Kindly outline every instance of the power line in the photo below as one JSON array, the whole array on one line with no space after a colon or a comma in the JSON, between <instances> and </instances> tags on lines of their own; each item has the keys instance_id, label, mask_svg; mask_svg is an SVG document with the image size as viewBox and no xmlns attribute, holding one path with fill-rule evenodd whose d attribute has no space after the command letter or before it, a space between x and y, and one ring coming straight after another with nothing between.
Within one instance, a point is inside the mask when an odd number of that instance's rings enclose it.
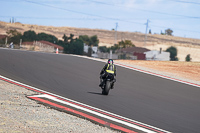
<instances>
[{"instance_id":1,"label":"power line","mask_svg":"<svg viewBox=\"0 0 200 133\"><path fill-rule=\"evenodd\" d=\"M99 15L92 14L83 12L77 11L72 10L58 7L50 5L45 4L32 1L28 0L22 0L29 3L38 5L52 8L63 10L68 12L72 12L74 13L87 15L96 17L101 18L107 19L110 20L119 21L123 22L132 23L140 25L145 25L142 23L136 22L122 19L107 17ZM192 32L200 33L200 32L196 31L185 30L181 29L176 29L179 30L185 31ZM164 28L168 28L169 27L159 26L158 26L150 25L154 27ZM47 18L45 19L49 19L51 18ZM36 18L39 19L41 18ZM177 28L172 28L175 29ZM100 3L102 3L101 1Z\"/></svg>"},{"instance_id":2,"label":"power line","mask_svg":"<svg viewBox=\"0 0 200 133\"><path fill-rule=\"evenodd\" d=\"M104 20L100 18L68 18L54 17L32 17L18 16L13 16L18 19L20 18L25 19L43 19L52 20L53 18L53 20L57 19L68 20L94 20L95 21ZM200 33L199 31L195 31L182 29L172 28L173 29L181 31L185 31L190 32ZM151 27L164 28L165 29L170 27L161 26L153 25L151 25L151 26ZM0 17L9 18L14 17L12 16L0 16ZM139 23L142 25L144 25L143 23ZM145 24L146 25L146 22Z\"/></svg>"},{"instance_id":3,"label":"power line","mask_svg":"<svg viewBox=\"0 0 200 133\"><path fill-rule=\"evenodd\" d=\"M192 2L180 0L169 0L167 1L172 1L176 2L183 3L191 4L200 5L200 3L196 2Z\"/></svg>"},{"instance_id":4,"label":"power line","mask_svg":"<svg viewBox=\"0 0 200 133\"><path fill-rule=\"evenodd\" d=\"M55 21L55 19L70 20L104 20L106 19L98 18L83 18L85 17L81 18L80 17L78 18L73 18L75 17L70 18L56 17L36 17L22 16L15 16L15 18L30 19L50 19L50 20L54 19ZM9 18L14 17L12 16L0 16L0 17Z\"/></svg>"},{"instance_id":5,"label":"power line","mask_svg":"<svg viewBox=\"0 0 200 133\"><path fill-rule=\"evenodd\" d=\"M101 16L100 15L96 15L82 12L72 10L58 7L54 6L41 3L35 2L28 0L23 0L23 1L35 4L39 4L38 5L50 7L63 10L76 13L87 15L99 17L109 19L120 21L122 20L114 18L113 18ZM142 9L137 8L133 8L135 9L147 12L155 13L160 14L175 16L182 17L197 19L200 19L200 17L190 16L175 14L166 13L162 12L155 11ZM103 2L95 1L96 0L91 0L89 1L97 3L111 6L115 6L115 5ZM123 7L125 6L118 5L116 6ZM124 20L128 22L130 21ZM136 23L138 22L134 22L132 23Z\"/></svg>"},{"instance_id":6,"label":"power line","mask_svg":"<svg viewBox=\"0 0 200 133\"><path fill-rule=\"evenodd\" d=\"M134 9L146 12L156 13L157 14L161 14L175 16L183 17L196 19L200 19L200 17L193 16L189 16L177 14L173 14L162 12L155 11L143 9L137 8L132 8ZM125 7L125 6L120 5L116 5L104 2L100 2L95 0L88 0L90 1L98 4L102 4L110 6ZM170 0L172 1L174 0Z\"/></svg>"},{"instance_id":7,"label":"power line","mask_svg":"<svg viewBox=\"0 0 200 133\"><path fill-rule=\"evenodd\" d=\"M9 0L0 0L0 1L9 2L18 2L22 0L13 0L7 1Z\"/></svg>"},{"instance_id":8,"label":"power line","mask_svg":"<svg viewBox=\"0 0 200 133\"><path fill-rule=\"evenodd\" d=\"M147 31L149 26L149 21L150 23L149 19L147 19L147 23L145 23L146 27L145 38L144 42L144 46L146 46L147 35Z\"/></svg>"},{"instance_id":9,"label":"power line","mask_svg":"<svg viewBox=\"0 0 200 133\"><path fill-rule=\"evenodd\" d=\"M29 19L55 19L70 20L106 20L105 18L95 17L94 18L88 17L81 17L83 18L77 17L78 18L74 17L65 18L63 17L36 17L30 16L32 17L28 16L15 16L16 18ZM187 18L152 18L152 17L149 19L154 20L162 20L160 19L165 20L177 20L181 19L182 20ZM133 19L127 18L123 18L122 17L123 21L126 21L130 20L128 21L139 20L147 20L144 18L133 18L135 19L131 18ZM5 18L10 18L14 16L0 16L0 17Z\"/></svg>"},{"instance_id":10,"label":"power line","mask_svg":"<svg viewBox=\"0 0 200 133\"><path fill-rule=\"evenodd\" d=\"M133 21L123 20L116 18L107 17L99 15L92 14L78 11L76 11L68 9L58 7L54 6L41 3L35 2L28 0L23 0L23 1L34 4L38 4L37 5L49 7L62 10L75 13L80 14L82 14L96 17L103 18L111 20L119 21L131 23L142 25L142 23L135 22Z\"/></svg>"}]
</instances>

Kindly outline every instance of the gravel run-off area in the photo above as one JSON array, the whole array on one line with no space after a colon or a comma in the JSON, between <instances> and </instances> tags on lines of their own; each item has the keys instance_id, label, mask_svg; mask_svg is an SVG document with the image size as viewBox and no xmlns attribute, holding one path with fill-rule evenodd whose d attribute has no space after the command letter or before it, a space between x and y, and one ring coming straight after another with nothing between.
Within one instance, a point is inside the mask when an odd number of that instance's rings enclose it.
<instances>
[{"instance_id":1,"label":"gravel run-off area","mask_svg":"<svg viewBox=\"0 0 200 133\"><path fill-rule=\"evenodd\" d=\"M128 66L146 71L151 72L169 77L189 82L200 85L200 62L191 62L173 61L155 61L137 60L115 60L116 63L122 64Z\"/></svg>"},{"instance_id":2,"label":"gravel run-off area","mask_svg":"<svg viewBox=\"0 0 200 133\"><path fill-rule=\"evenodd\" d=\"M34 95L37 93L21 87L8 83L4 81L0 80L0 132L2 133L21 132L42 133L40 132L49 133L62 133L104 133L102 132L111 133L116 133L119 131L112 130L106 127L101 126L79 117L68 114L64 112L61 112L51 108L38 103L32 100L27 98L26 96L30 95Z\"/></svg>"}]
</instances>

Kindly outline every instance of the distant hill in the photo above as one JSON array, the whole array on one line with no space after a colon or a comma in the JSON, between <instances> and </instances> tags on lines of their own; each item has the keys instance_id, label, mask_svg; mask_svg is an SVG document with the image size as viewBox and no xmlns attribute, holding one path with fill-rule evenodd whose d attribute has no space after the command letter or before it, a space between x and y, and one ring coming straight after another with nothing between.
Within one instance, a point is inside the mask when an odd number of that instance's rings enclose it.
<instances>
[{"instance_id":1,"label":"distant hill","mask_svg":"<svg viewBox=\"0 0 200 133\"><path fill-rule=\"evenodd\" d=\"M113 45L115 41L114 39L115 37L115 31L98 29L77 28L69 27L62 27L44 26L34 25L17 23L13 24L0 21L0 34L5 34L8 29L16 29L21 32L23 33L25 31L29 30L33 30L37 33L43 32L54 35L61 40L63 35L64 34L68 35L72 33L73 34L76 36L83 35L87 35L91 36L93 35L97 35L100 40L100 43L103 43ZM169 36L165 35L161 35L153 34L155 35L148 34L147 41L147 45L157 44L162 43L171 43L169 42L184 44L200 45L200 39L195 39L179 37ZM131 40L137 46L141 45L141 47L144 43L145 34L136 32L122 32L118 31L117 34L117 41L121 41L122 39Z\"/></svg>"},{"instance_id":2,"label":"distant hill","mask_svg":"<svg viewBox=\"0 0 200 133\"><path fill-rule=\"evenodd\" d=\"M171 46L175 46L178 47L179 53L178 51L178 56L180 60L184 60L186 54L190 54L194 61L195 60L199 60L200 62L200 56L198 56L198 54L200 55L200 39L196 39L179 37L163 35L153 34L148 34L146 44L144 44L144 42L145 34L136 32L125 32L117 31L117 42L123 40L131 40L135 46L141 47L145 47L151 49L159 50L160 46L164 51L167 47ZM64 34L68 35L70 34L74 34L75 36L76 37L80 35L87 35L91 36L93 35L97 35L100 41L100 46L112 46L115 42L115 31L110 30L94 29L81 28L67 27L63 27L43 26L26 24L18 23L13 24L0 21L0 34L6 34L6 31L11 29L15 29L23 33L25 31L29 30L33 30L37 33L41 33L42 32L53 35L60 39L61 39ZM195 50L199 50L199 51L190 51L194 49ZM193 56L192 53L196 53Z\"/></svg>"}]
</instances>

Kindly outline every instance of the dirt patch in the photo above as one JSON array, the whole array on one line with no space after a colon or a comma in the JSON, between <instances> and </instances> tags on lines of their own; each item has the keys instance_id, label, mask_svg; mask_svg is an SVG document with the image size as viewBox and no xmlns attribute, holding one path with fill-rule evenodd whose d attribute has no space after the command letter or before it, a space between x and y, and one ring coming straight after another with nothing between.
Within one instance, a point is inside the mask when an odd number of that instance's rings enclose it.
<instances>
[{"instance_id":1,"label":"dirt patch","mask_svg":"<svg viewBox=\"0 0 200 133\"><path fill-rule=\"evenodd\" d=\"M139 66L144 67L158 71L160 71L168 73L173 76L178 77L176 76L181 77L186 79L193 80L199 82L200 80L200 75L199 77L200 71L200 62L181 62L173 61L175 62L169 61L147 61L129 60L118 60L115 62L117 62L129 65L135 65Z\"/></svg>"}]
</instances>

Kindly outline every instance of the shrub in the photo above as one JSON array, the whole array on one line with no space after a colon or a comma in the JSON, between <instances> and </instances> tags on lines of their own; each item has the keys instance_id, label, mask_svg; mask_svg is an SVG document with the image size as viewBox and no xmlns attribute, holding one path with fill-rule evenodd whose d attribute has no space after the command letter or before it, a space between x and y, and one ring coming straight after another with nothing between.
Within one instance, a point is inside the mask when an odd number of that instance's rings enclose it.
<instances>
[{"instance_id":1,"label":"shrub","mask_svg":"<svg viewBox=\"0 0 200 133\"><path fill-rule=\"evenodd\" d=\"M172 46L168 48L167 48L166 52L169 52L170 54L170 60L173 61L178 61L178 58L176 57L177 55L177 48Z\"/></svg>"},{"instance_id":2,"label":"shrub","mask_svg":"<svg viewBox=\"0 0 200 133\"><path fill-rule=\"evenodd\" d=\"M187 60L187 62L191 61L190 54L188 54L185 59L186 62Z\"/></svg>"}]
</instances>

